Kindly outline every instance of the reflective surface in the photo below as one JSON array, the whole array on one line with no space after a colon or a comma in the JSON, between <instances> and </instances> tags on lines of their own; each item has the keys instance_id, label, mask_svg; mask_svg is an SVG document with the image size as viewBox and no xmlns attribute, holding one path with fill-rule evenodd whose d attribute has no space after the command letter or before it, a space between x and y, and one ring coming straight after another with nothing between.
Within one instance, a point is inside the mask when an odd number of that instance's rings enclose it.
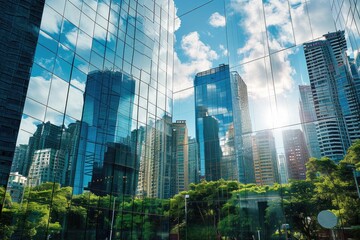
<instances>
[{"instance_id":1,"label":"reflective surface","mask_svg":"<svg viewBox=\"0 0 360 240\"><path fill-rule=\"evenodd\" d=\"M30 15L38 20L37 25L27 16L38 32L30 41L23 67L24 77L19 73L14 74L26 82L17 81L23 88L5 82L2 68L0 97L7 107L1 114L7 123L1 126L1 154L0 199L4 206L0 217L1 239L211 239L223 237L241 239L284 239L289 236L330 239L330 231L319 228L316 222L317 213L327 208L335 212L340 219L335 231L337 239L359 236L348 229L360 224L357 211L360 207L353 178L357 173L346 165L358 163L352 155L342 162L348 148L360 135L360 83L359 70L360 8L356 0L318 0L314 1L292 0L167 1L119 0L47 0L43 3L35 0L27 3L35 13ZM17 109L17 118L8 120L9 108ZM24 99L1 98L9 92ZM326 156L333 160L309 161L309 157L321 158ZM11 160L12 165L8 185L7 180ZM8 13L6 21L14 21ZM1 58L17 59L13 55Z\"/></svg>"}]
</instances>

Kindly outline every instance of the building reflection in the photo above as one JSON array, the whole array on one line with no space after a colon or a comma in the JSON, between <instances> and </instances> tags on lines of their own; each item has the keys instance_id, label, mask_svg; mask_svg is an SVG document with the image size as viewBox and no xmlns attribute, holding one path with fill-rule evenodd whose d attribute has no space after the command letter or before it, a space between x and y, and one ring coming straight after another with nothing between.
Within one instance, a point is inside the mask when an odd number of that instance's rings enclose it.
<instances>
[{"instance_id":1,"label":"building reflection","mask_svg":"<svg viewBox=\"0 0 360 240\"><path fill-rule=\"evenodd\" d=\"M171 129L172 119L170 116L165 115L164 117L154 121L150 121L147 127L141 128L137 130L139 138L138 139L139 149L138 149L140 161L138 181L136 195L141 198L145 197L156 198L169 198L171 194L171 185L172 159L172 127Z\"/></svg>"},{"instance_id":2,"label":"building reflection","mask_svg":"<svg viewBox=\"0 0 360 240\"><path fill-rule=\"evenodd\" d=\"M108 71L96 71L88 74L86 87L84 95L84 105L78 155L76 166L74 184L74 192L77 194L82 193L84 189L100 195L112 194L117 195L125 193L134 194L134 189L133 185L136 166L135 150L131 148L131 120L134 106L135 86L135 81L126 75L120 72L106 70ZM123 189L122 181L124 176L129 177L125 189Z\"/></svg>"},{"instance_id":3,"label":"building reflection","mask_svg":"<svg viewBox=\"0 0 360 240\"><path fill-rule=\"evenodd\" d=\"M72 178L73 164L76 160L77 144L79 137L80 125L80 121L70 124L67 128L63 125L59 126L53 124L49 122L38 124L36 130L29 139L28 144L23 144L18 146L15 151L12 169L12 172L16 172L32 180L27 182L31 186L36 186L46 182L55 182L59 183L63 186L72 186Z\"/></svg>"},{"instance_id":4,"label":"building reflection","mask_svg":"<svg viewBox=\"0 0 360 240\"><path fill-rule=\"evenodd\" d=\"M200 164L200 177L209 180L218 180L222 178L226 180L237 180L243 183L254 183L254 176L251 139L251 122L249 110L247 87L243 80L237 72L230 72L229 65L222 64L217 67L198 73L195 77L194 83L195 87L195 107L196 129L196 136L198 144Z\"/></svg>"}]
</instances>

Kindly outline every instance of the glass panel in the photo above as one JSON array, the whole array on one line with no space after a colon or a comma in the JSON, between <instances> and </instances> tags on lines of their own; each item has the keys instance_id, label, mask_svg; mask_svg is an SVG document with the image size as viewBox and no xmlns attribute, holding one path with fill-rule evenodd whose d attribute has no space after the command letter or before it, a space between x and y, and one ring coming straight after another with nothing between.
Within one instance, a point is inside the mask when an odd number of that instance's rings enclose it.
<instances>
[{"instance_id":1,"label":"glass panel","mask_svg":"<svg viewBox=\"0 0 360 240\"><path fill-rule=\"evenodd\" d=\"M266 23L264 18L265 14L265 10L261 0L255 0L253 1L231 1L226 8L230 10L227 14L227 19L228 42L228 52L233 53L229 55L229 62L234 68L239 62L246 63L269 54L269 42L267 38Z\"/></svg>"},{"instance_id":2,"label":"glass panel","mask_svg":"<svg viewBox=\"0 0 360 240\"><path fill-rule=\"evenodd\" d=\"M49 122L54 125L61 126L62 126L64 118L64 117L63 113L59 112L48 107L46 111L45 117L45 121L43 122Z\"/></svg>"},{"instance_id":3,"label":"glass panel","mask_svg":"<svg viewBox=\"0 0 360 240\"><path fill-rule=\"evenodd\" d=\"M25 114L41 121L45 120L44 119L45 114L46 110L46 106L37 102L33 100L28 98L25 103L25 104L23 112Z\"/></svg>"},{"instance_id":4,"label":"glass panel","mask_svg":"<svg viewBox=\"0 0 360 240\"><path fill-rule=\"evenodd\" d=\"M78 120L81 120L82 115L83 103L83 92L71 86L70 85L67 101L66 110L66 114Z\"/></svg>"},{"instance_id":5,"label":"glass panel","mask_svg":"<svg viewBox=\"0 0 360 240\"><path fill-rule=\"evenodd\" d=\"M35 57L34 61L39 65L48 70L51 72L53 70L55 61L55 54L46 48L39 44L36 49Z\"/></svg>"},{"instance_id":6,"label":"glass panel","mask_svg":"<svg viewBox=\"0 0 360 240\"><path fill-rule=\"evenodd\" d=\"M73 24L77 26L79 25L80 15L80 10L69 1L66 4L64 13L64 17Z\"/></svg>"},{"instance_id":7,"label":"glass panel","mask_svg":"<svg viewBox=\"0 0 360 240\"><path fill-rule=\"evenodd\" d=\"M51 83L51 87L50 91L49 96L48 106L63 113L65 109L66 100L68 93L69 84L61 79L55 76L53 76Z\"/></svg>"},{"instance_id":8,"label":"glass panel","mask_svg":"<svg viewBox=\"0 0 360 240\"><path fill-rule=\"evenodd\" d=\"M0 239L303 239L357 239L359 207L356 185L358 179L356 147L349 148L360 136L359 12L360 8L356 1L302 0L195 1L183 0L168 1L100 0L48 0L44 3L24 2L3 16L7 35L0 36L0 41L9 37L11 50L0 56L2 62L12 67L1 72L0 97L0 109L4 114L0 127L0 167L0 180L9 179L7 187L0 187ZM338 219L331 232L318 225L317 216L324 209L329 209ZM19 134L8 143L8 133ZM22 118L9 123L8 116ZM5 171L12 160L11 172ZM31 45L37 51L31 55Z\"/></svg>"},{"instance_id":9,"label":"glass panel","mask_svg":"<svg viewBox=\"0 0 360 240\"><path fill-rule=\"evenodd\" d=\"M49 94L51 79L51 73L34 63L31 76L28 88L28 95L27 93L28 98L30 98L43 104L47 104Z\"/></svg>"},{"instance_id":10,"label":"glass panel","mask_svg":"<svg viewBox=\"0 0 360 240\"><path fill-rule=\"evenodd\" d=\"M57 6L52 9L45 4L43 14L43 18L48 20L46 21L42 21L41 26L41 30L50 35L53 39L58 40L59 38L60 29L62 24L62 20L63 20L62 16L58 13L63 11L64 3L66 1L58 1L58 6ZM54 1L49 1L49 2L50 7L53 3L55 5ZM58 12L55 11L55 8Z\"/></svg>"}]
</instances>

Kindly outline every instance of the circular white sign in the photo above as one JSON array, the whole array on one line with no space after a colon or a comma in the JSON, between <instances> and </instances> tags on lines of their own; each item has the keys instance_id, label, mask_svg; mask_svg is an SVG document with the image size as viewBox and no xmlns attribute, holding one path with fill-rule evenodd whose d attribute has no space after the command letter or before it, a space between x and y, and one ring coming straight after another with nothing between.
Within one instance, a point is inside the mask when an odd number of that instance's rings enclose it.
<instances>
[{"instance_id":1,"label":"circular white sign","mask_svg":"<svg viewBox=\"0 0 360 240\"><path fill-rule=\"evenodd\" d=\"M336 215L332 212L328 210L324 210L320 212L317 217L318 222L321 226L325 228L330 229L336 226L337 224L338 219L337 219Z\"/></svg>"}]
</instances>

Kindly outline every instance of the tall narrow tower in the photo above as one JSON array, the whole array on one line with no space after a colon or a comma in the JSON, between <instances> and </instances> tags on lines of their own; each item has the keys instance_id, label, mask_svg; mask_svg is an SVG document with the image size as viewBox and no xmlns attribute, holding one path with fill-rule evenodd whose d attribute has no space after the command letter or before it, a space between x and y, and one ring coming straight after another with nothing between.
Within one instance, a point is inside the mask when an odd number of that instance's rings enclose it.
<instances>
[{"instance_id":1,"label":"tall narrow tower","mask_svg":"<svg viewBox=\"0 0 360 240\"><path fill-rule=\"evenodd\" d=\"M249 134L251 131L251 126L248 106L246 85L237 72L230 72L229 66L222 64L220 66L197 74L194 81L195 89L196 133L196 137L198 142L200 162L200 172L201 178L208 180L217 180L221 178L229 180L231 179L246 183L254 182L253 167L251 146L249 138L244 138L243 132Z\"/></svg>"},{"instance_id":2,"label":"tall narrow tower","mask_svg":"<svg viewBox=\"0 0 360 240\"><path fill-rule=\"evenodd\" d=\"M172 134L173 142L172 149L173 155L171 167L173 173L170 175L171 189L171 196L180 192L188 189L189 179L189 152L188 135L188 131L185 120L178 120L172 124Z\"/></svg>"},{"instance_id":3,"label":"tall narrow tower","mask_svg":"<svg viewBox=\"0 0 360 240\"><path fill-rule=\"evenodd\" d=\"M289 129L282 132L283 136L283 140L286 160L287 160L288 178L298 180L306 180L306 169L305 165L309 158L309 154L306 145L304 135L300 129Z\"/></svg>"},{"instance_id":4,"label":"tall narrow tower","mask_svg":"<svg viewBox=\"0 0 360 240\"><path fill-rule=\"evenodd\" d=\"M271 185L275 183L279 183L280 182L277 159L277 154L275 144L275 139L273 135L271 130L263 130L265 131L257 132L252 138L254 163L255 179L257 184L262 185Z\"/></svg>"},{"instance_id":5,"label":"tall narrow tower","mask_svg":"<svg viewBox=\"0 0 360 240\"><path fill-rule=\"evenodd\" d=\"M345 154L352 141L358 138L360 133L359 105L353 79L351 75L350 68L346 55L347 48L344 34L344 30L324 35L326 40L317 41L304 44L305 55L309 76L317 123L317 136L322 156L327 156L336 161L341 160Z\"/></svg>"}]
</instances>

